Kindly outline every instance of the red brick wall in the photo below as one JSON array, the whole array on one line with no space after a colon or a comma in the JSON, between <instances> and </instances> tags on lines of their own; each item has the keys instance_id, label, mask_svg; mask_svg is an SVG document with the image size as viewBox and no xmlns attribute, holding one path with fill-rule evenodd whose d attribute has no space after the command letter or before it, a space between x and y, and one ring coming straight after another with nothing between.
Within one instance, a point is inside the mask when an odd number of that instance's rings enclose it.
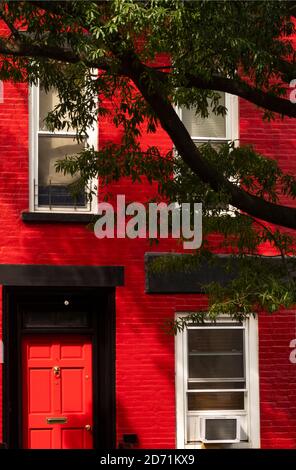
<instances>
[{"instance_id":1,"label":"red brick wall","mask_svg":"<svg viewBox=\"0 0 296 470\"><path fill-rule=\"evenodd\" d=\"M266 448L296 448L296 407L295 403L296 391L296 364L290 363L289 356L291 351L289 347L290 341L296 337L296 310L290 310L271 315L259 314L259 356L260 390L261 440L261 447ZM240 144L252 144L258 152L278 160L280 167L285 171L296 175L296 125L295 120L287 118L283 120L277 119L268 123L262 121L262 113L254 106L247 102L240 100ZM267 244L261 247L261 253L267 255L276 254ZM295 205L295 201L282 197L281 201L286 204Z\"/></svg>"},{"instance_id":2,"label":"red brick wall","mask_svg":"<svg viewBox=\"0 0 296 470\"><path fill-rule=\"evenodd\" d=\"M117 326L117 387L118 433L119 439L123 432L133 432L138 433L141 447L175 447L174 340L163 333L161 328L165 319L174 315L175 310L196 309L200 302L195 295L184 298L177 296L149 296L144 294L144 252L149 251L167 251L175 248L175 244L162 242L159 246L151 247L146 240L98 240L91 231L82 225L42 224L25 225L20 218L21 212L28 209L28 107L26 87L4 83L4 103L0 105L0 212L2 220L0 227L0 263L106 265L125 265L125 287L117 289L116 304ZM127 181L114 187L114 192L126 194L127 200L143 200L152 188L146 185L132 185ZM100 144L118 136L111 127L109 122L102 122L100 126ZM160 145L167 149L170 144L164 133L160 131L157 137Z\"/></svg>"},{"instance_id":3,"label":"red brick wall","mask_svg":"<svg viewBox=\"0 0 296 470\"><path fill-rule=\"evenodd\" d=\"M259 319L259 335L260 339L259 346L260 378L260 403L261 425L261 446L264 448L296 448L296 365L290 362L289 357L292 350L289 346L291 340L296 338L296 312L288 310L271 315L266 315L260 314Z\"/></svg>"},{"instance_id":4,"label":"red brick wall","mask_svg":"<svg viewBox=\"0 0 296 470\"><path fill-rule=\"evenodd\" d=\"M166 251L175 249L175 245L169 241L151 247L146 240L99 240L82 225L42 224L27 225L21 221L20 215L23 210L28 210L28 114L26 87L4 83L4 103L0 104L0 212L1 216L0 235L0 263L8 263L125 265L125 286L117 289L116 302L117 328L117 417L118 439L124 433L138 433L141 448L157 447L162 448L175 446L174 344L174 338L165 335L161 328L166 318L172 318L176 311L192 311L206 307L206 299L200 296L162 295L153 296L144 294L144 253L148 251ZM295 397L296 384L294 378L296 365L289 364L289 342L295 335L295 317L293 312L270 317L264 316L260 319L260 358L261 394L262 445L266 447L296 446L296 420ZM295 171L292 148L296 143L293 139L292 121L288 120L289 130L286 123L263 124L257 110L245 103L241 103L241 137L243 142L254 142L258 148L272 156L285 155L281 161L285 168ZM151 191L148 185L132 185L127 181L114 187L114 192L125 193L130 200L141 200ZM119 138L119 132L114 130L108 121L100 123L100 144ZM164 132L160 131L151 140L166 149L170 148L170 143ZM148 137L143 136L144 142L148 142Z\"/></svg>"}]
</instances>

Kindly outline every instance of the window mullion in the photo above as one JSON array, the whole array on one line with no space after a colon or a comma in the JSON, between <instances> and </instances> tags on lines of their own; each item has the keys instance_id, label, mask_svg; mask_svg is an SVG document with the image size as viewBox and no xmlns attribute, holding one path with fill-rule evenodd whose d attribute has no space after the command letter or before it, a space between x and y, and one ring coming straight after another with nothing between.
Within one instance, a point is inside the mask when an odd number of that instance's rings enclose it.
<instances>
[{"instance_id":1,"label":"window mullion","mask_svg":"<svg viewBox=\"0 0 296 470\"><path fill-rule=\"evenodd\" d=\"M76 138L76 132L58 131L46 131L38 129L38 135L43 136L41 135L47 136L68 137Z\"/></svg>"}]
</instances>

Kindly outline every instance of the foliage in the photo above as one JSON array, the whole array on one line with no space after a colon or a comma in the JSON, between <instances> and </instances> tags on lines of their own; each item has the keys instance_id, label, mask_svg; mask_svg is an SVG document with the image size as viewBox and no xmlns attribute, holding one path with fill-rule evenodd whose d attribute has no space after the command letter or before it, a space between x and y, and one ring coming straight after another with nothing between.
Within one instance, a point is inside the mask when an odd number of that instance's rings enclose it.
<instances>
[{"instance_id":1,"label":"foliage","mask_svg":"<svg viewBox=\"0 0 296 470\"><path fill-rule=\"evenodd\" d=\"M173 106L195 107L197 114L206 117L210 108L217 114L224 115L228 110L221 104L219 91L229 91L262 106L265 118L273 119L276 112L295 118L296 112L285 97L290 80L296 77L295 54L292 37L295 32L294 23L291 19L295 7L294 2L274 1L203 1L161 0L114 0L53 2L47 1L1 2L0 16L7 26L7 35L0 38L0 52L3 56L0 66L0 79L35 84L40 81L45 90L56 87L61 102L47 117L47 128L61 130L71 126L77 128L77 139L81 141L98 116L109 116L115 125L123 130L121 143L110 142L96 152L91 146L78 155L69 156L57 164L57 170L74 174L79 171L81 176L80 183L86 185L90 178L99 176L101 187L128 175L132 182L146 180L158 183L159 197L170 201L203 202L204 243L200 252L184 259L181 268L185 270L205 256L210 257L210 234L221 234L221 249L238 257L240 266L236 277L225 286L214 284L204 287L209 295L209 317L214 318L221 312L241 319L256 310L264 309L271 312L295 303L294 236L282 227L270 226L270 222L295 229L296 212L285 208L281 211L281 196L296 197L296 177L282 171L275 160L263 156L250 147L237 147L235 142L214 148L207 144L198 148L190 146L189 136L174 110ZM144 131L153 135L161 124L175 143L176 151L163 154L156 144L143 150L140 138ZM260 255L260 248L266 243L281 257L283 267L272 269ZM174 269L180 261L172 260L154 269ZM112 106L112 115L105 105L107 100ZM281 212L287 214L286 222L278 216Z\"/></svg>"}]
</instances>

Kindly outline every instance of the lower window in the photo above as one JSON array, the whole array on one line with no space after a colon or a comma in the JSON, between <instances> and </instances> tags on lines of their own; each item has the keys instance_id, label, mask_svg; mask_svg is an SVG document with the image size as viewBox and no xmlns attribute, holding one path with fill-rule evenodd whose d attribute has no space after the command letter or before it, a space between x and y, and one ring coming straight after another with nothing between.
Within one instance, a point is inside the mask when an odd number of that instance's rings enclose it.
<instances>
[{"instance_id":1,"label":"lower window","mask_svg":"<svg viewBox=\"0 0 296 470\"><path fill-rule=\"evenodd\" d=\"M177 403L177 447L214 444L229 447L259 447L258 355L257 350L257 320L253 318L241 323L227 319L220 319L214 323L210 322L198 325L189 323L184 331L176 335L176 373L177 381L176 385Z\"/></svg>"}]
</instances>

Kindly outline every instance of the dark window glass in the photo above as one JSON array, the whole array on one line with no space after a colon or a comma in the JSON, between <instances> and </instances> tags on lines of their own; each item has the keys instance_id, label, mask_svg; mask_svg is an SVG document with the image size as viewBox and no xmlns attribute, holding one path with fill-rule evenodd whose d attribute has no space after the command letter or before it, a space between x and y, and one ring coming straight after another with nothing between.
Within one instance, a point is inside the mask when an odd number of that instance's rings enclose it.
<instances>
[{"instance_id":1,"label":"dark window glass","mask_svg":"<svg viewBox=\"0 0 296 470\"><path fill-rule=\"evenodd\" d=\"M189 382L188 385L188 389L190 390L217 389L244 389L245 387L245 381L232 382L228 381L222 382L218 382L214 381L216 382Z\"/></svg>"},{"instance_id":2,"label":"dark window glass","mask_svg":"<svg viewBox=\"0 0 296 470\"><path fill-rule=\"evenodd\" d=\"M244 363L243 352L244 346L242 329L188 329L188 372L189 378L210 378L214 379L231 378L244 378Z\"/></svg>"},{"instance_id":3,"label":"dark window glass","mask_svg":"<svg viewBox=\"0 0 296 470\"><path fill-rule=\"evenodd\" d=\"M189 354L216 353L243 353L243 329L210 329L188 329L188 348Z\"/></svg>"},{"instance_id":4,"label":"dark window glass","mask_svg":"<svg viewBox=\"0 0 296 470\"><path fill-rule=\"evenodd\" d=\"M244 410L244 392L204 392L196 393L188 393L188 411L207 410Z\"/></svg>"},{"instance_id":5,"label":"dark window glass","mask_svg":"<svg viewBox=\"0 0 296 470\"><path fill-rule=\"evenodd\" d=\"M46 311L46 309L41 310L29 311L25 311L23 315L23 328L42 328L46 327L59 328L85 328L90 327L90 320L88 312L78 311L67 311L65 308L65 311Z\"/></svg>"},{"instance_id":6,"label":"dark window glass","mask_svg":"<svg viewBox=\"0 0 296 470\"><path fill-rule=\"evenodd\" d=\"M212 378L216 379L223 378L244 378L243 356L229 356L224 354L217 356L212 355L202 356L197 356L189 357L189 378Z\"/></svg>"}]
</instances>

